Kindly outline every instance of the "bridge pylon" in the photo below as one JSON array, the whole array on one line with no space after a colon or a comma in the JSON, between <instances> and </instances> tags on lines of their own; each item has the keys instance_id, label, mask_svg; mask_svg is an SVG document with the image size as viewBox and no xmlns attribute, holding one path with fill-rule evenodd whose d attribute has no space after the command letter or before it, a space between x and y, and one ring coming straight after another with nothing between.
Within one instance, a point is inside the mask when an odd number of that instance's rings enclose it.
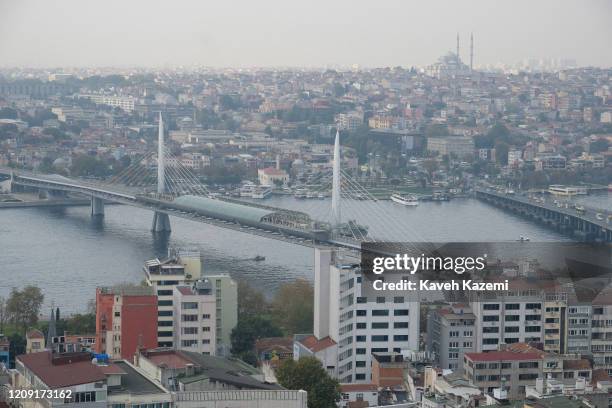
<instances>
[{"instance_id":1,"label":"bridge pylon","mask_svg":"<svg viewBox=\"0 0 612 408\"><path fill-rule=\"evenodd\" d=\"M157 192L161 195L166 193L165 172L164 136L164 128L162 115L160 111L159 115L158 130L158 159L157 157L158 179ZM170 220L168 214L155 211L152 226L152 232L157 233L169 233L171 230Z\"/></svg>"},{"instance_id":2,"label":"bridge pylon","mask_svg":"<svg viewBox=\"0 0 612 408\"><path fill-rule=\"evenodd\" d=\"M104 216L104 201L100 198L99 198L92 196L91 199L91 216Z\"/></svg>"}]
</instances>

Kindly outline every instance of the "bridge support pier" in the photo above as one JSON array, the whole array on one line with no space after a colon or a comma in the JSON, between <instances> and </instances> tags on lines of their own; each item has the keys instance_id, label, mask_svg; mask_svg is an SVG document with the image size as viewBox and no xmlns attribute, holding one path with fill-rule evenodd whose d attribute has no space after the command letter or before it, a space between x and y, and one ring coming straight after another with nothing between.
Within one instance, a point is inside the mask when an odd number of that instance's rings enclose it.
<instances>
[{"instance_id":1,"label":"bridge support pier","mask_svg":"<svg viewBox=\"0 0 612 408\"><path fill-rule=\"evenodd\" d=\"M104 202L102 199L95 197L91 196L91 215L94 216L104 216Z\"/></svg>"},{"instance_id":2,"label":"bridge support pier","mask_svg":"<svg viewBox=\"0 0 612 408\"><path fill-rule=\"evenodd\" d=\"M171 227L169 218L168 214L163 213L159 212L155 212L152 224L152 232L157 233L171 232Z\"/></svg>"}]
</instances>

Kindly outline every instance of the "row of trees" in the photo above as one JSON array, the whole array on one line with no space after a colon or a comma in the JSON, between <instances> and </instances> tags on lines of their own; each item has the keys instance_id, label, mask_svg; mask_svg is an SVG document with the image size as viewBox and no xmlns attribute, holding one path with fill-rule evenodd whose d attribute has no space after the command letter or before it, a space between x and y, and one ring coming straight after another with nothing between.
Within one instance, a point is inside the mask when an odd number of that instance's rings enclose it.
<instances>
[{"instance_id":1,"label":"row of trees","mask_svg":"<svg viewBox=\"0 0 612 408\"><path fill-rule=\"evenodd\" d=\"M254 346L257 339L269 337L277 337L299 333L311 333L313 329L314 291L312 285L304 279L299 279L294 282L281 285L275 296L270 300L266 299L264 295L244 282L239 282L238 291L239 302L238 307L238 323L231 336L232 344L232 353L251 364L256 365L257 357L254 351Z\"/></svg>"},{"instance_id":2,"label":"row of trees","mask_svg":"<svg viewBox=\"0 0 612 408\"><path fill-rule=\"evenodd\" d=\"M292 283L287 283L282 285L271 300L266 299L262 293L256 290L243 281L239 282L238 291L239 302L238 307L239 321L231 336L233 354L254 366L257 362L257 356L254 351L254 346L257 339L269 337L277 337L291 335L298 333L310 333L313 329L314 291L311 283L303 279L299 279ZM327 408L336 406L336 402L340 400L340 386L337 380L331 378L319 360L313 357L304 357L296 361L289 359L284 361L276 371L276 375L280 385L288 389L308 391L308 408Z\"/></svg>"}]
</instances>

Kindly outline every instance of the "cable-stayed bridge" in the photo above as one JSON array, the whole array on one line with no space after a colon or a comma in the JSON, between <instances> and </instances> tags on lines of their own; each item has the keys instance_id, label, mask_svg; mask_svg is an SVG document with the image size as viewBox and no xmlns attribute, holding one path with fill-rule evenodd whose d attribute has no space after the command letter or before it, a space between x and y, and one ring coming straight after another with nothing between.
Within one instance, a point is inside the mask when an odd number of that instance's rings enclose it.
<instances>
[{"instance_id":1,"label":"cable-stayed bridge","mask_svg":"<svg viewBox=\"0 0 612 408\"><path fill-rule=\"evenodd\" d=\"M375 219L393 229L393 221L388 219L377 205L377 200L340 168L340 147L338 134L335 141L333 171L315 176L318 189L327 193L331 186L332 198L329 213L320 219L306 212L274 207L213 195L191 170L187 168L165 148L163 122L160 115L159 123L158 150L144 155L119 174L106 181L95 182L56 175L43 174L11 169L0 169L0 173L10 175L12 185L45 191L51 195L71 193L91 197L91 216L104 216L104 202L124 204L153 211L152 231L156 233L169 233L171 229L170 215L241 232L308 246L337 246L359 249L362 241L377 241L368 232L368 227L351 220L342 221L342 203L358 200L368 202L368 206L360 211L367 212L368 219Z\"/></svg>"}]
</instances>

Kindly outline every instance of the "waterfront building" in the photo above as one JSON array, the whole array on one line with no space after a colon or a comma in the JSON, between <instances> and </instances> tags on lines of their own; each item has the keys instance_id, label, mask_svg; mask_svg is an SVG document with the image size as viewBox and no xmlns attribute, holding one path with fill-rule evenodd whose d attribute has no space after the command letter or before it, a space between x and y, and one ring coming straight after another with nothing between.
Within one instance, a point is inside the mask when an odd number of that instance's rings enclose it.
<instances>
[{"instance_id":1,"label":"waterfront building","mask_svg":"<svg viewBox=\"0 0 612 408\"><path fill-rule=\"evenodd\" d=\"M296 336L294 347L294 360L306 355L313 355L320 359L331 375L339 379L343 383L361 382L366 383L372 381L372 353L400 352L417 351L419 342L419 303L399 296L389 299L382 297L370 299L362 295L360 262L358 257L346 251L315 248L315 281L314 334L310 336Z\"/></svg>"},{"instance_id":2,"label":"waterfront building","mask_svg":"<svg viewBox=\"0 0 612 408\"><path fill-rule=\"evenodd\" d=\"M157 347L158 326L157 321L158 310L157 305L157 297L151 287L125 285L113 287L98 288L96 292L96 332L95 349L96 353L104 353L115 359L121 358L131 360L138 348L153 348Z\"/></svg>"}]
</instances>

